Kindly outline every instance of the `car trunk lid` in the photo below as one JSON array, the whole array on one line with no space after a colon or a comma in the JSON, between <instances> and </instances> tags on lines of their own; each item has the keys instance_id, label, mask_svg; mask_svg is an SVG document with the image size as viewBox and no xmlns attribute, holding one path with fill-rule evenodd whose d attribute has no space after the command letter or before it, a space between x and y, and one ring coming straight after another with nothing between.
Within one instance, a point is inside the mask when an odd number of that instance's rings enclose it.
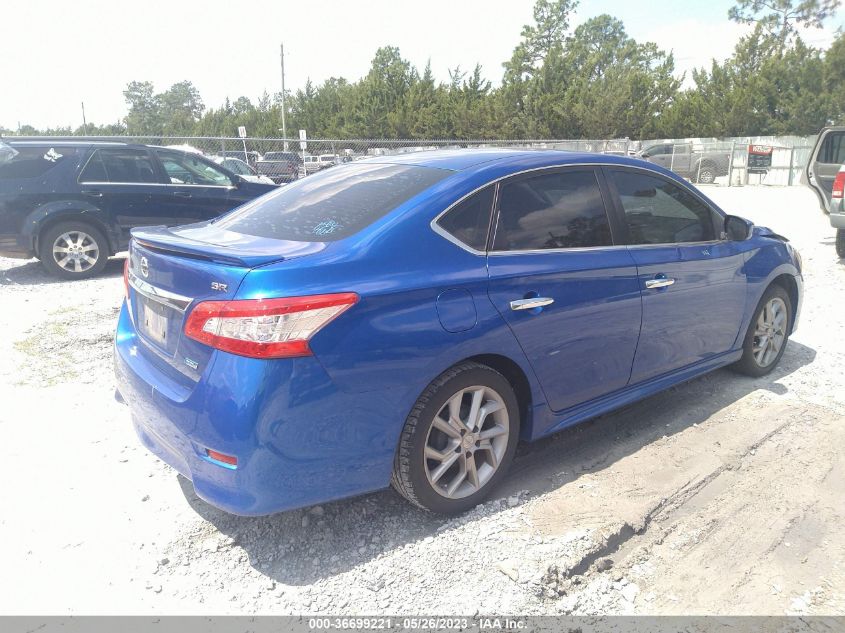
<instances>
[{"instance_id":1,"label":"car trunk lid","mask_svg":"<svg viewBox=\"0 0 845 633\"><path fill-rule=\"evenodd\" d=\"M192 308L201 301L216 301L233 299L243 279L252 268L320 251L321 244L264 239L217 229L211 224L171 228L159 227L134 230L129 253L130 311L146 356L177 381L196 383L212 357L213 349L184 335L185 321Z\"/></svg>"}]
</instances>

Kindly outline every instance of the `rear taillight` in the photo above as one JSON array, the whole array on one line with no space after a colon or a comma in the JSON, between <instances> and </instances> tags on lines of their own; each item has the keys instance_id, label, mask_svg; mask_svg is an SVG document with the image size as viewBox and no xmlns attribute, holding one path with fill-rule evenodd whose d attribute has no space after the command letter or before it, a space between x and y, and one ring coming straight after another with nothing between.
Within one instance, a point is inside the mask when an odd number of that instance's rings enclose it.
<instances>
[{"instance_id":1,"label":"rear taillight","mask_svg":"<svg viewBox=\"0 0 845 633\"><path fill-rule=\"evenodd\" d=\"M842 199L845 195L845 171L839 171L836 176L833 185L832 190L831 197L837 199Z\"/></svg>"},{"instance_id":2,"label":"rear taillight","mask_svg":"<svg viewBox=\"0 0 845 633\"><path fill-rule=\"evenodd\" d=\"M314 334L358 301L358 295L353 292L300 297L200 302L191 312L185 325L185 332L187 336L217 349L244 356L260 358L277 358L311 356L309 341Z\"/></svg>"},{"instance_id":3,"label":"rear taillight","mask_svg":"<svg viewBox=\"0 0 845 633\"><path fill-rule=\"evenodd\" d=\"M124 266L123 271L123 278L125 293L125 297L128 301L129 297L129 267L130 259L127 255Z\"/></svg>"}]
</instances>

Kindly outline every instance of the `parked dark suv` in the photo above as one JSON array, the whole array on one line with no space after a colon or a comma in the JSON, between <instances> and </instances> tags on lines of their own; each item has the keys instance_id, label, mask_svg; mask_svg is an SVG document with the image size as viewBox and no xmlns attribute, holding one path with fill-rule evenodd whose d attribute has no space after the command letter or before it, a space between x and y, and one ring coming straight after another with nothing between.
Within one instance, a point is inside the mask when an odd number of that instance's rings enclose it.
<instances>
[{"instance_id":1,"label":"parked dark suv","mask_svg":"<svg viewBox=\"0 0 845 633\"><path fill-rule=\"evenodd\" d=\"M21 258L38 257L49 273L66 278L84 278L97 274L105 265L108 256L127 248L130 229L138 226L183 224L210 219L276 188L272 185L248 182L198 154L171 149L113 142L74 141L57 139L18 141L3 139L0 144L5 149L0 155L0 255Z\"/></svg>"}]
</instances>

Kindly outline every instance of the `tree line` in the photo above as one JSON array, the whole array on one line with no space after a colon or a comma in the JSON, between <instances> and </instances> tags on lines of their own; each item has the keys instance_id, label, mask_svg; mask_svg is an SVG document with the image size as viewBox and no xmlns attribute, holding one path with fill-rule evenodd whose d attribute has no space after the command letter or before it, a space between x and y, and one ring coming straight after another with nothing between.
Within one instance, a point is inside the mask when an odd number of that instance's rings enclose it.
<instances>
[{"instance_id":1,"label":"tree line","mask_svg":"<svg viewBox=\"0 0 845 633\"><path fill-rule=\"evenodd\" d=\"M739 41L730 58L693 71L689 87L675 74L674 57L651 42L638 42L628 34L622 21L609 15L594 16L573 29L569 25L578 0L536 0L532 24L526 25L510 59L504 63L501 82L495 88L478 64L470 71L454 67L445 83L435 80L429 63L422 71L401 56L399 48L388 46L377 49L368 73L356 82L333 77L317 85L308 80L303 88L286 95L288 132L306 128L311 138L383 138L412 139L667 138L757 135L812 135L825 125L845 122L845 34L840 32L827 50L811 46L799 36L799 27L820 27L840 6L840 0L739 0L729 13L728 19L754 27ZM22 125L18 133L161 136L233 136L243 124L251 136L279 137L281 117L280 94L264 94L254 102L243 96L208 109L191 81L180 82L158 94L151 82L132 81L123 93L128 107L127 117L115 124L41 130Z\"/></svg>"}]
</instances>

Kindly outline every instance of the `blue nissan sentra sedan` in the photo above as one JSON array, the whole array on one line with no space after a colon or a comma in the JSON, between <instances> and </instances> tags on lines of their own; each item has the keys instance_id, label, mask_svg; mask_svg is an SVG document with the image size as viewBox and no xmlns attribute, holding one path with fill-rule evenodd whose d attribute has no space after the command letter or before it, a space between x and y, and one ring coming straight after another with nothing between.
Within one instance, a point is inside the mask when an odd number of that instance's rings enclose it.
<instances>
[{"instance_id":1,"label":"blue nissan sentra sedan","mask_svg":"<svg viewBox=\"0 0 845 633\"><path fill-rule=\"evenodd\" d=\"M126 294L116 331L115 362L118 386L143 445L191 480L199 497L235 515L261 515L374 491L391 485L415 505L441 513L459 513L482 501L505 475L519 441L532 441L725 365L759 377L777 366L798 318L802 297L801 257L785 238L721 210L687 182L655 165L629 158L551 151L465 150L375 158L329 169L259 198L219 218L189 226L134 229L126 271Z\"/></svg>"}]
</instances>

